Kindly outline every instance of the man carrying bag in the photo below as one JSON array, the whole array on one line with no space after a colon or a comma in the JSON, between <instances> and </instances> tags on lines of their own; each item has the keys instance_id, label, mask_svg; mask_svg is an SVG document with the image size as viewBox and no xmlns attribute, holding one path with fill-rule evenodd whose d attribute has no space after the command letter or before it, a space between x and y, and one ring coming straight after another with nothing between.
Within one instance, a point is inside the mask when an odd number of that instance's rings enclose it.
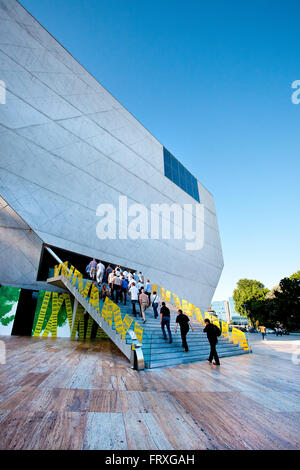
<instances>
[{"instance_id":1,"label":"man carrying bag","mask_svg":"<svg viewBox=\"0 0 300 470\"><path fill-rule=\"evenodd\" d=\"M216 349L216 345L218 341L217 337L221 335L221 331L220 330L217 326L212 323L211 323L209 319L205 319L204 321L206 325L203 331L207 333L207 337L210 344L210 354L207 359L211 364L213 359L215 359L216 360L212 363L215 365L220 365L219 358Z\"/></svg>"}]
</instances>

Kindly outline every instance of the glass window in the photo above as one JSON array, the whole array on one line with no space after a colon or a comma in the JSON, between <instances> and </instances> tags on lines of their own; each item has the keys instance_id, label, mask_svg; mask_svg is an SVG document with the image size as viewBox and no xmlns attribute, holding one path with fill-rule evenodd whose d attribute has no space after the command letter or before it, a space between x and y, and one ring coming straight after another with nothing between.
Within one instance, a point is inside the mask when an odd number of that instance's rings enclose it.
<instances>
[{"instance_id":1,"label":"glass window","mask_svg":"<svg viewBox=\"0 0 300 470\"><path fill-rule=\"evenodd\" d=\"M172 171L170 166L169 165L165 165L165 176L166 176L170 179L172 179Z\"/></svg>"},{"instance_id":2,"label":"glass window","mask_svg":"<svg viewBox=\"0 0 300 470\"><path fill-rule=\"evenodd\" d=\"M163 148L164 156L164 162L165 176L167 177L196 200L200 202L199 196L198 185L196 178L165 148Z\"/></svg>"}]
</instances>

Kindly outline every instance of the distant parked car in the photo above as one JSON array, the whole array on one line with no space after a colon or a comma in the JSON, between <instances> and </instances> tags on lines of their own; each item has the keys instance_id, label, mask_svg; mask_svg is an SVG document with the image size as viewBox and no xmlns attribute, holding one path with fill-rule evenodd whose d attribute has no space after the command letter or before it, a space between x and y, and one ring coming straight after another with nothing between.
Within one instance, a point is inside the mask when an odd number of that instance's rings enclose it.
<instances>
[{"instance_id":1,"label":"distant parked car","mask_svg":"<svg viewBox=\"0 0 300 470\"><path fill-rule=\"evenodd\" d=\"M257 330L254 328L249 328L248 332L251 333L257 333Z\"/></svg>"},{"instance_id":2,"label":"distant parked car","mask_svg":"<svg viewBox=\"0 0 300 470\"><path fill-rule=\"evenodd\" d=\"M266 330L267 335L268 334L275 334L275 330L268 328Z\"/></svg>"}]
</instances>

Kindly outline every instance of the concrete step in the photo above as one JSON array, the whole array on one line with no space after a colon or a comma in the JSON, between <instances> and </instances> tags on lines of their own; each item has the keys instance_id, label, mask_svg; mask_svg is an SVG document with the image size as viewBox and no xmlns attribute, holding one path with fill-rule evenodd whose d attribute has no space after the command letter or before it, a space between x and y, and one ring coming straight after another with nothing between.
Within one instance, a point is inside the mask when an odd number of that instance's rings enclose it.
<instances>
[{"instance_id":1,"label":"concrete step","mask_svg":"<svg viewBox=\"0 0 300 470\"><path fill-rule=\"evenodd\" d=\"M208 348L205 350L191 350L190 348L188 353L184 353L183 347L181 350L164 352L162 351L157 352L153 351L147 355L145 351L144 357L146 358L151 356L151 361L157 361L172 360L176 358L183 358L189 355L189 357L200 357L205 356L205 360L209 355L210 349ZM218 355L225 354L226 356L231 354L235 354L239 351L234 348L226 348L228 349L217 350Z\"/></svg>"},{"instance_id":2,"label":"concrete step","mask_svg":"<svg viewBox=\"0 0 300 470\"><path fill-rule=\"evenodd\" d=\"M207 354L192 355L188 352L189 353L184 353L183 352L184 356L179 358L169 358L164 360L158 359L160 360L151 360L147 365L148 368L154 368L172 366L190 363L193 362L202 362L207 360ZM218 352L219 358L230 357L249 353L239 348L236 351L227 353L223 352Z\"/></svg>"}]
</instances>

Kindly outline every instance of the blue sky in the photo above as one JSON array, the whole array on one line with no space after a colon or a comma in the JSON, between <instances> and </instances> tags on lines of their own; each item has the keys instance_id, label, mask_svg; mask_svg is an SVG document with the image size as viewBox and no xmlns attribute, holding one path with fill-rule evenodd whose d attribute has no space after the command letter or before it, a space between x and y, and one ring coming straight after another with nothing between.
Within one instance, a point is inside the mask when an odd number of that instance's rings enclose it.
<instances>
[{"instance_id":1,"label":"blue sky","mask_svg":"<svg viewBox=\"0 0 300 470\"><path fill-rule=\"evenodd\" d=\"M222 242L225 266L214 299L221 299L231 295L238 279L245 277L261 280L269 289L282 278L300 269L300 206L299 202L300 152L300 106L291 103L291 83L300 78L299 16L300 3L292 0L217 1L213 2L164 0L140 1L134 0L23 0L21 2L63 46L104 85L110 92L214 194Z\"/></svg>"}]
</instances>

